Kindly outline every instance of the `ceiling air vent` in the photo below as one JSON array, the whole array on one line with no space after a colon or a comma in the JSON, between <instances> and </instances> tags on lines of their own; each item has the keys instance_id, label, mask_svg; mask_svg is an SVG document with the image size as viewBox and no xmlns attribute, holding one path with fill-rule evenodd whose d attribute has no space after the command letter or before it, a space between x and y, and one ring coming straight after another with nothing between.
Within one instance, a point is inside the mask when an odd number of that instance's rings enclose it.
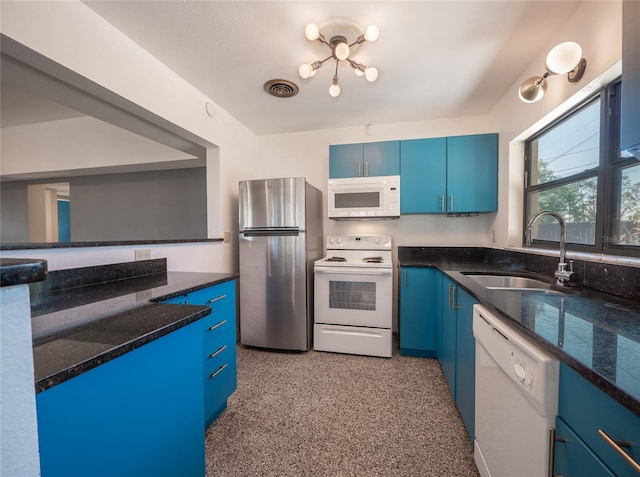
<instances>
[{"instance_id":1,"label":"ceiling air vent","mask_svg":"<svg viewBox=\"0 0 640 477\"><path fill-rule=\"evenodd\" d=\"M289 81L282 79L274 79L268 81L264 84L264 88L267 93L275 97L282 98L289 98L295 96L300 91L297 85Z\"/></svg>"}]
</instances>

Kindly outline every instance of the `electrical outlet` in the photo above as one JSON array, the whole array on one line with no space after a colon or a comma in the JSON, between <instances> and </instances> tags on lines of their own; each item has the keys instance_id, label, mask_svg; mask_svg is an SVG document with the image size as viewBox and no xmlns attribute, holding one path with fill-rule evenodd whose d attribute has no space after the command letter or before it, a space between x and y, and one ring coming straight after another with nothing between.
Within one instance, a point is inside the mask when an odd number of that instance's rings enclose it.
<instances>
[{"instance_id":1,"label":"electrical outlet","mask_svg":"<svg viewBox=\"0 0 640 477\"><path fill-rule=\"evenodd\" d=\"M142 302L149 301L152 297L152 290L145 290L136 293L136 302Z\"/></svg>"},{"instance_id":2,"label":"electrical outlet","mask_svg":"<svg viewBox=\"0 0 640 477\"><path fill-rule=\"evenodd\" d=\"M226 243L230 243L230 232L226 231L223 234L223 242Z\"/></svg>"},{"instance_id":3,"label":"electrical outlet","mask_svg":"<svg viewBox=\"0 0 640 477\"><path fill-rule=\"evenodd\" d=\"M138 249L136 250L135 251L135 259L136 261L141 260L147 260L151 259L151 250L149 249Z\"/></svg>"}]
</instances>

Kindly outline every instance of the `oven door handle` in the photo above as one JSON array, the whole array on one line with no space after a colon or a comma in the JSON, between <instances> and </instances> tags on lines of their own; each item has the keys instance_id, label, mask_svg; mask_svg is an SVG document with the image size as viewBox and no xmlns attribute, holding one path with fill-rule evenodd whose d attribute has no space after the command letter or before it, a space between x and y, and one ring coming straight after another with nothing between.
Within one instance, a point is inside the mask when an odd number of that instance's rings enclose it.
<instances>
[{"instance_id":1,"label":"oven door handle","mask_svg":"<svg viewBox=\"0 0 640 477\"><path fill-rule=\"evenodd\" d=\"M334 268L315 268L314 270L317 274L317 272L329 274L338 274L361 275L392 275L394 270L388 269L378 269L370 270L372 269L354 268L340 268L336 267Z\"/></svg>"}]
</instances>

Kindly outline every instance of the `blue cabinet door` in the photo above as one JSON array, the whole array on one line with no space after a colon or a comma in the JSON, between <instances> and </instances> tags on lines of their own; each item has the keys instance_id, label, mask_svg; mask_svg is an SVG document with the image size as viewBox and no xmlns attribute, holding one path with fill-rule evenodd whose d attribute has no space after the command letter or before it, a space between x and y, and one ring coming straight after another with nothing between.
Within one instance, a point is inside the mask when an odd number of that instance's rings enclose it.
<instances>
[{"instance_id":1,"label":"blue cabinet door","mask_svg":"<svg viewBox=\"0 0 640 477\"><path fill-rule=\"evenodd\" d=\"M387 141L383 142L365 143L363 152L364 158L364 176L388 176L400 174L400 141Z\"/></svg>"},{"instance_id":2,"label":"blue cabinet door","mask_svg":"<svg viewBox=\"0 0 640 477\"><path fill-rule=\"evenodd\" d=\"M445 213L446 183L447 147L446 138L403 140L400 145L401 195L401 214L432 213Z\"/></svg>"},{"instance_id":3,"label":"blue cabinet door","mask_svg":"<svg viewBox=\"0 0 640 477\"><path fill-rule=\"evenodd\" d=\"M329 178L336 178L359 177L364 176L363 166L364 154L364 149L363 144L345 144L343 145L330 145L329 150Z\"/></svg>"},{"instance_id":4,"label":"blue cabinet door","mask_svg":"<svg viewBox=\"0 0 640 477\"><path fill-rule=\"evenodd\" d=\"M458 289L456 302L457 308L456 351L456 391L455 395L456 403L471 439L475 436L474 424L475 420L475 339L473 335L473 305L478 302L464 291Z\"/></svg>"},{"instance_id":5,"label":"blue cabinet door","mask_svg":"<svg viewBox=\"0 0 640 477\"><path fill-rule=\"evenodd\" d=\"M449 388L454 398L456 397L456 376L457 320L457 316L455 306L457 288L453 281L442 275L442 294L441 298L442 304L442 326L441 353L440 360L442 369Z\"/></svg>"},{"instance_id":6,"label":"blue cabinet door","mask_svg":"<svg viewBox=\"0 0 640 477\"><path fill-rule=\"evenodd\" d=\"M640 15L640 3L633 1L624 1L623 6L623 17L622 33L623 37L622 48L622 87L620 134L620 145L622 150L626 150L637 158L640 158L640 30L638 26L638 19Z\"/></svg>"},{"instance_id":7,"label":"blue cabinet door","mask_svg":"<svg viewBox=\"0 0 640 477\"><path fill-rule=\"evenodd\" d=\"M460 212L490 212L497 211L498 150L498 134L483 134L479 135L460 136L447 138L447 211L455 213Z\"/></svg>"},{"instance_id":8,"label":"blue cabinet door","mask_svg":"<svg viewBox=\"0 0 640 477\"><path fill-rule=\"evenodd\" d=\"M205 452L204 445L201 347L193 345L201 343L201 325L196 322L156 340L36 395L38 419L38 434L41 468L43 477L106 476L185 476L202 477L205 472Z\"/></svg>"},{"instance_id":9,"label":"blue cabinet door","mask_svg":"<svg viewBox=\"0 0 640 477\"><path fill-rule=\"evenodd\" d=\"M400 271L400 304L399 329L400 351L402 355L428 357L435 357L435 314L436 306L435 283L438 272L434 268L402 267Z\"/></svg>"},{"instance_id":10,"label":"blue cabinet door","mask_svg":"<svg viewBox=\"0 0 640 477\"><path fill-rule=\"evenodd\" d=\"M556 439L554 445L554 450L553 475L568 477L598 476L607 477L613 477L616 475L603 464L601 460L584 443L560 417L556 417Z\"/></svg>"}]
</instances>

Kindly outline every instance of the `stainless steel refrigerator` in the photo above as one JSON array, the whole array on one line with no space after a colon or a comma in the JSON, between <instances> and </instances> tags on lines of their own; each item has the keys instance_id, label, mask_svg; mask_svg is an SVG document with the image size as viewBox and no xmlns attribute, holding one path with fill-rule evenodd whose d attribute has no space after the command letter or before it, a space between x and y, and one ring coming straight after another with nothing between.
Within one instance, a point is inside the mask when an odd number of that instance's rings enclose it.
<instances>
[{"instance_id":1,"label":"stainless steel refrigerator","mask_svg":"<svg viewBox=\"0 0 640 477\"><path fill-rule=\"evenodd\" d=\"M305 178L279 178L272 179L241 181L239 185L239 242L240 340L242 344L266 348L294 350L308 350L312 344L313 316L313 262L322 258L323 248L322 192L306 182Z\"/></svg>"}]
</instances>

